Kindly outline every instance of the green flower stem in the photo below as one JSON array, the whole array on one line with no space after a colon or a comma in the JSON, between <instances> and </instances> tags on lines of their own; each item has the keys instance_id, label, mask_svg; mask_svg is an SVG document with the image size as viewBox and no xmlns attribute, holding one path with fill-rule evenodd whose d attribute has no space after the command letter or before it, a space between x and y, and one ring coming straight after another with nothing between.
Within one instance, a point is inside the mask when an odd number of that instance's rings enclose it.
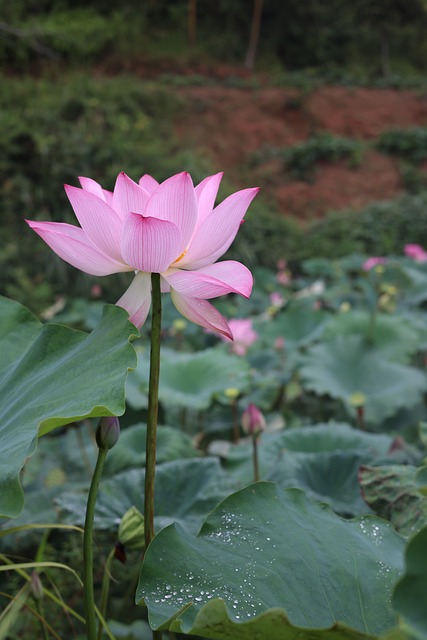
<instances>
[{"instance_id":1,"label":"green flower stem","mask_svg":"<svg viewBox=\"0 0 427 640\"><path fill-rule=\"evenodd\" d=\"M253 437L252 439L253 447L253 461L254 477L254 481L257 482L260 480L259 468L258 449L258 441L257 437Z\"/></svg>"},{"instance_id":2,"label":"green flower stem","mask_svg":"<svg viewBox=\"0 0 427 640\"><path fill-rule=\"evenodd\" d=\"M108 452L108 448L99 448L97 462L92 477L87 503L83 543L83 572L84 594L84 603L86 623L87 640L97 640L97 638L93 576L93 528L96 497L105 460Z\"/></svg>"},{"instance_id":3,"label":"green flower stem","mask_svg":"<svg viewBox=\"0 0 427 640\"><path fill-rule=\"evenodd\" d=\"M145 536L145 545L147 549L154 536L154 492L156 461L156 436L158 416L158 399L160 364L160 343L161 321L161 303L160 274L156 273L151 273L152 297L151 343L150 360L149 394L148 405L146 447L145 490L144 516Z\"/></svg>"},{"instance_id":4,"label":"green flower stem","mask_svg":"<svg viewBox=\"0 0 427 640\"><path fill-rule=\"evenodd\" d=\"M111 567L112 561L114 557L114 547L110 552L107 558L105 565L103 578L102 583L102 587L100 605L99 609L102 616L106 619L109 590L111 578ZM103 626L101 620L99 620L98 629L98 640L102 640Z\"/></svg>"}]
</instances>

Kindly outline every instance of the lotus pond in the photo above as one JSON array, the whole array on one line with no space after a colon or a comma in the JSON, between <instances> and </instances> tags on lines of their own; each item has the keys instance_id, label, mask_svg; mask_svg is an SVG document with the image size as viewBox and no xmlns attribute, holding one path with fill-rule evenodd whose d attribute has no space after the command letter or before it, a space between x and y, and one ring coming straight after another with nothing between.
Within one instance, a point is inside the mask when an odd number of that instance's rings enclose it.
<instances>
[{"instance_id":1,"label":"lotus pond","mask_svg":"<svg viewBox=\"0 0 427 640\"><path fill-rule=\"evenodd\" d=\"M427 637L427 413L426 400L427 310L427 262L417 257L391 256L367 268L365 256L350 256L340 260L310 259L296 277L283 261L276 271L254 270L254 291L249 301L232 296L220 299L216 307L234 323L235 342L224 341L183 319L164 295L155 498L155 537L145 550L143 533L145 444L149 377L149 328L135 329L123 309L97 301L67 300L44 324L17 302L1 297L0 325L2 394L0 430L1 588L0 638L84 638L81 572L81 539L90 480L97 453L95 433L100 416L120 416L121 436L107 456L95 509L95 593L99 610L109 625L100 626L99 637L136 640L185 636L223 640L404 640ZM254 405L264 418L255 434L241 417Z\"/></svg>"}]
</instances>

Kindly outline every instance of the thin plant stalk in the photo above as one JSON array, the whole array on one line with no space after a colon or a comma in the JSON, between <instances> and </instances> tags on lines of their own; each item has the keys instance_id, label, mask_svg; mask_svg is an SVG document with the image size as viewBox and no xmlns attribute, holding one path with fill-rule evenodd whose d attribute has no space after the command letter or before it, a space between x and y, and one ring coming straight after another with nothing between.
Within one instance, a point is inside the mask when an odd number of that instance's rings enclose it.
<instances>
[{"instance_id":1,"label":"thin plant stalk","mask_svg":"<svg viewBox=\"0 0 427 640\"><path fill-rule=\"evenodd\" d=\"M145 546L147 549L154 536L154 490L156 463L156 437L158 417L158 400L160 365L160 344L161 322L161 305L160 274L156 273L151 273L152 297L151 339L150 362L149 391L147 419L146 448L145 487L144 521L145 531Z\"/></svg>"},{"instance_id":2,"label":"thin plant stalk","mask_svg":"<svg viewBox=\"0 0 427 640\"><path fill-rule=\"evenodd\" d=\"M151 273L152 300L151 339L150 361L149 394L147 416L146 451L145 482L144 520L145 534L145 548L147 549L155 535L154 526L154 493L156 462L156 438L158 418L158 400L160 365L161 304L160 273ZM153 631L153 640L161 640L163 634L159 631Z\"/></svg>"},{"instance_id":3,"label":"thin plant stalk","mask_svg":"<svg viewBox=\"0 0 427 640\"><path fill-rule=\"evenodd\" d=\"M253 448L253 459L254 481L258 482L260 478L259 469L258 446L258 440L257 436L252 438Z\"/></svg>"},{"instance_id":4,"label":"thin plant stalk","mask_svg":"<svg viewBox=\"0 0 427 640\"><path fill-rule=\"evenodd\" d=\"M92 476L90 488L88 496L85 521L83 543L83 572L84 594L84 605L85 611L87 640L97 640L97 636L95 606L93 576L93 530L95 506L97 493L106 457L108 452L108 448L99 448L96 465Z\"/></svg>"},{"instance_id":5,"label":"thin plant stalk","mask_svg":"<svg viewBox=\"0 0 427 640\"><path fill-rule=\"evenodd\" d=\"M109 593L109 589L111 580L111 567L112 561L114 557L114 547L110 552L107 558L105 565L103 578L102 583L101 596L99 609L102 616L106 618ZM100 619L98 626L98 640L102 640L103 626Z\"/></svg>"}]
</instances>

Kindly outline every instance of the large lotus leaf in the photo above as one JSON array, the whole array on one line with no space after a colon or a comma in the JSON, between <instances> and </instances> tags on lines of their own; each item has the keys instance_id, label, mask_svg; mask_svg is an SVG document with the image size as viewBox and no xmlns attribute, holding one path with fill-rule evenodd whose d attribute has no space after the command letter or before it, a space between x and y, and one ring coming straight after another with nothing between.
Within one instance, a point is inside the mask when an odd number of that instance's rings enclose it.
<instances>
[{"instance_id":1,"label":"large lotus leaf","mask_svg":"<svg viewBox=\"0 0 427 640\"><path fill-rule=\"evenodd\" d=\"M369 509L362 499L357 475L360 466L385 457L392 443L392 438L388 436L364 433L345 424L332 423L296 428L277 433L266 433L261 436L258 446L261 474L262 479L275 481L282 487L298 487L304 489L310 497L330 504L334 510L342 513L354 515L368 512ZM225 464L233 476L243 483L250 483L253 479L252 444L243 443L230 448Z\"/></svg>"},{"instance_id":2,"label":"large lotus leaf","mask_svg":"<svg viewBox=\"0 0 427 640\"><path fill-rule=\"evenodd\" d=\"M411 539L407 547L405 557L405 573L397 585L393 594L392 603L393 607L403 618L403 628L408 631L411 637L420 640L427 640L427 608L426 604L427 582L427 528L424 528Z\"/></svg>"},{"instance_id":3,"label":"large lotus leaf","mask_svg":"<svg viewBox=\"0 0 427 640\"><path fill-rule=\"evenodd\" d=\"M320 395L325 394L340 399L344 402L350 413L354 414L355 410L350 401L356 394L365 398L365 418L368 423L377 423L394 414L401 407L410 407L415 405L420 399L427 386L427 378L424 373L412 367L389 361L381 357L367 345L363 338L356 336L339 336L330 342L313 346L304 357L300 372L305 387Z\"/></svg>"},{"instance_id":4,"label":"large lotus leaf","mask_svg":"<svg viewBox=\"0 0 427 640\"><path fill-rule=\"evenodd\" d=\"M369 467L362 466L360 470L359 479L363 495L365 500L377 514L391 521L399 533L406 536L411 536L427 524L427 497L422 494L418 482L420 469L410 465L391 465L387 466Z\"/></svg>"},{"instance_id":5,"label":"large lotus leaf","mask_svg":"<svg viewBox=\"0 0 427 640\"><path fill-rule=\"evenodd\" d=\"M375 321L375 327L372 339L372 347L379 351L380 355L392 361L407 363L411 355L419 349L419 333L416 328L409 323L407 318L382 314L377 314ZM337 314L328 325L325 337L328 338L342 335L357 334L367 339L369 333L371 318L369 313L362 311L352 311L352 312Z\"/></svg>"},{"instance_id":6,"label":"large lotus leaf","mask_svg":"<svg viewBox=\"0 0 427 640\"><path fill-rule=\"evenodd\" d=\"M372 512L362 498L358 481L358 472L361 464L368 459L362 454L357 452L344 452L307 454L284 452L280 459L266 475L264 479L276 482L280 487L297 487L305 490L308 496L312 499L319 500L328 504L339 514L347 516L354 516Z\"/></svg>"},{"instance_id":7,"label":"large lotus leaf","mask_svg":"<svg viewBox=\"0 0 427 640\"><path fill-rule=\"evenodd\" d=\"M410 308L406 307L400 311L400 317L406 321L417 331L418 339L417 350L420 352L427 350L427 313L421 308L414 307Z\"/></svg>"},{"instance_id":8,"label":"large lotus leaf","mask_svg":"<svg viewBox=\"0 0 427 640\"><path fill-rule=\"evenodd\" d=\"M406 265L402 265L402 270L409 279L410 283L409 286L405 287L404 296L404 301L412 305L417 305L427 300L427 272L424 265L422 264L417 265L413 263Z\"/></svg>"},{"instance_id":9,"label":"large lotus leaf","mask_svg":"<svg viewBox=\"0 0 427 640\"><path fill-rule=\"evenodd\" d=\"M347 626L365 634L378 634L394 626L394 616L390 608L391 590L402 569L404 542L385 521L369 516L349 521L336 516L324 505L312 502L298 489L280 489L275 484L262 482L250 486L228 497L209 515L197 538L175 525L166 528L154 539L145 555L136 596L136 602L146 602L151 628L171 629L218 639L255 638L298 638L297 631L305 638L344 638ZM199 617L215 605L209 600L222 597L225 605L214 629L208 624L201 626ZM276 627L273 636L269 634L274 619ZM323 636L320 629L329 631ZM262 613L264 618L256 619Z\"/></svg>"},{"instance_id":10,"label":"large lotus leaf","mask_svg":"<svg viewBox=\"0 0 427 640\"><path fill-rule=\"evenodd\" d=\"M364 455L365 459L383 458L387 453L392 443L392 438L387 435L372 434L360 431L345 423L330 423L293 428L282 431L262 434L258 443L258 451L261 475L265 478L266 474L279 462L283 453L301 453L311 456L319 453L334 454L338 452L359 453ZM229 472L241 482L251 482L253 478L252 447L251 442L244 442L230 447L225 464Z\"/></svg>"},{"instance_id":11,"label":"large lotus leaf","mask_svg":"<svg viewBox=\"0 0 427 640\"><path fill-rule=\"evenodd\" d=\"M204 458L167 462L157 467L156 472L155 499L155 526L157 530L175 521L192 531L197 531L206 516L233 488L216 458ZM136 506L143 514L144 508L144 470L132 469L118 474L101 482L99 493L97 499L95 517L95 528L115 531L124 513L132 506ZM88 486L84 486L80 491L66 492L55 501L63 512L63 517L68 523L83 525Z\"/></svg>"},{"instance_id":12,"label":"large lotus leaf","mask_svg":"<svg viewBox=\"0 0 427 640\"><path fill-rule=\"evenodd\" d=\"M1 353L0 374L1 393L0 408L0 513L15 518L23 508L23 494L19 481L19 474L27 457L31 456L35 449L38 435L42 435L57 427L88 416L121 415L124 411L124 385L128 370L136 365L135 351L128 341L137 331L128 321L126 311L114 306L106 306L101 321L92 333L88 334L55 324L42 325L29 311L17 303L0 297L0 349Z\"/></svg>"},{"instance_id":13,"label":"large lotus leaf","mask_svg":"<svg viewBox=\"0 0 427 640\"><path fill-rule=\"evenodd\" d=\"M248 388L249 382L249 367L244 359L228 353L220 346L195 353L188 353L178 352L165 348L161 351L159 399L166 406L170 405L199 410L208 409L215 395L222 393L228 388L234 388L241 392ZM143 398L147 396L148 387L149 365L145 357L138 361L137 369L128 377L133 391L128 396L128 402L135 408L145 405Z\"/></svg>"},{"instance_id":14,"label":"large lotus leaf","mask_svg":"<svg viewBox=\"0 0 427 640\"><path fill-rule=\"evenodd\" d=\"M283 337L285 340L286 348L290 349L305 345L312 342L320 337L329 319L329 314L323 311L316 311L310 306L306 304L300 303L291 306L268 322L264 322L256 326L259 336L263 343L272 346L277 337Z\"/></svg>"},{"instance_id":15,"label":"large lotus leaf","mask_svg":"<svg viewBox=\"0 0 427 640\"><path fill-rule=\"evenodd\" d=\"M104 474L110 476L118 473L127 469L145 467L146 445L146 425L141 423L129 427L122 431L119 441L111 451L107 457L104 469ZM168 426L159 426L157 430L156 453L157 462L160 463L181 458L188 458L195 457L197 453L189 436L175 428Z\"/></svg>"}]
</instances>

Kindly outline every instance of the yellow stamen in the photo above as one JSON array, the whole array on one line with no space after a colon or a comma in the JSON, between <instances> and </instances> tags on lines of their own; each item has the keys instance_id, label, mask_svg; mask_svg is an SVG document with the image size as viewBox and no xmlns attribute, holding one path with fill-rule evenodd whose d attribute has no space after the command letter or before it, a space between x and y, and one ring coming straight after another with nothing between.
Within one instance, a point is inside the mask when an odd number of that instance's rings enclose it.
<instances>
[{"instance_id":1,"label":"yellow stamen","mask_svg":"<svg viewBox=\"0 0 427 640\"><path fill-rule=\"evenodd\" d=\"M184 257L187 253L188 249L185 249L183 253L175 260L173 264L176 264L177 263L184 258Z\"/></svg>"}]
</instances>

